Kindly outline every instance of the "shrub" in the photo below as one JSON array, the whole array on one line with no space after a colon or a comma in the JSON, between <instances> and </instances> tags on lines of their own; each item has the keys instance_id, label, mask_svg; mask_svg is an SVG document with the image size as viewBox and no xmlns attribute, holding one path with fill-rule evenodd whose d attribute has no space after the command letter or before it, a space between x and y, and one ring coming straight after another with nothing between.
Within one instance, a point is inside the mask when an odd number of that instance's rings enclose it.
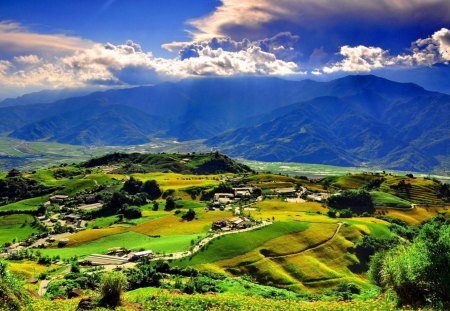
<instances>
[{"instance_id":1,"label":"shrub","mask_svg":"<svg viewBox=\"0 0 450 311\"><path fill-rule=\"evenodd\" d=\"M446 308L450 306L450 284L447 279L450 274L450 226L446 221L437 217L432 221L424 225L420 231L418 236L412 244L399 246L387 253L383 260L381 271L382 283L385 287L391 287L398 295L400 304L410 304L418 306L428 304L435 306L442 307L443 304Z\"/></svg>"},{"instance_id":2,"label":"shrub","mask_svg":"<svg viewBox=\"0 0 450 311\"><path fill-rule=\"evenodd\" d=\"M118 271L111 271L103 274L100 281L100 285L101 299L100 304L104 306L113 307L119 306L121 303L121 298L124 291L127 285L127 278L122 272Z\"/></svg>"},{"instance_id":3,"label":"shrub","mask_svg":"<svg viewBox=\"0 0 450 311\"><path fill-rule=\"evenodd\" d=\"M194 210L193 209L189 209L182 217L182 219L189 221L193 220L195 218L196 214Z\"/></svg>"}]
</instances>

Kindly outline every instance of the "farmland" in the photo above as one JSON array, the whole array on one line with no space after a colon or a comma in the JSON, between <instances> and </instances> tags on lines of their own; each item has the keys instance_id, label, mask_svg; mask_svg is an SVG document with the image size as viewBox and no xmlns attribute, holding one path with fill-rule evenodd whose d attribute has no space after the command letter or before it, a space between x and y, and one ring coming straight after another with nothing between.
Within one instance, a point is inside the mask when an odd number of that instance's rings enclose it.
<instances>
[{"instance_id":1,"label":"farmland","mask_svg":"<svg viewBox=\"0 0 450 311\"><path fill-rule=\"evenodd\" d=\"M355 286L360 294L354 294L355 301L362 298L378 299L379 288L368 278L364 254L358 251L367 236L385 244L398 238L405 239L424 222L438 215L448 217L449 203L444 184L435 179L386 173L359 173L338 175L315 179L307 177L255 172L221 155L211 153L206 155L153 155L135 157L132 164L122 160L126 155L116 154L75 165L63 165L34 171L6 173L0 177L5 183L32 180L53 192L0 205L0 233L4 256L10 260L10 269L25 282L27 278L45 277L51 286L45 297L53 297L55 289L74 264L81 265L93 254L110 254L115 250L125 250L127 258L141 251L152 251L154 263L159 259L169 261L166 269L182 275L165 274L160 287L147 287L145 291L157 296L155 302L146 297L136 298L145 288L129 291L125 296L128 301L150 306L167 296L190 303L184 295L176 296L171 291L177 285L182 290L191 282L182 271L193 271L215 284L211 290L218 292L214 302L219 307L230 293L243 293L260 304L271 296L267 293L276 293L294 305L306 307L303 297L319 297L324 308L331 306L340 286ZM366 211L354 210L350 201L342 208L332 209L326 197L343 198L345 193L366 194L374 208ZM138 268L140 263L130 261L120 269ZM237 195L231 200L220 201L222 193ZM197 293L190 298L200 301L211 297ZM83 210L78 207L87 204L98 204L98 208ZM217 170L210 173L192 173L200 168ZM81 266L81 273L91 273L93 267ZM31 290L39 290L39 283L26 286ZM114 265L106 265L106 270L115 269ZM76 300L70 300L67 305L76 304ZM392 306L392 300L382 302Z\"/></svg>"}]
</instances>

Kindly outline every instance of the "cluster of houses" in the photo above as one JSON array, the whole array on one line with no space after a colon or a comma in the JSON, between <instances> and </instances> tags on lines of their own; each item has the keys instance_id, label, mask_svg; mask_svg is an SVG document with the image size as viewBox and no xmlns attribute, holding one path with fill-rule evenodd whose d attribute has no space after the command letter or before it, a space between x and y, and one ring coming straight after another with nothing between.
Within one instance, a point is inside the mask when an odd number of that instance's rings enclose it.
<instances>
[{"instance_id":1,"label":"cluster of houses","mask_svg":"<svg viewBox=\"0 0 450 311\"><path fill-rule=\"evenodd\" d=\"M213 222L211 230L214 231L227 231L244 229L248 228L252 226L252 222L248 219L244 217L238 216L240 217L235 217L228 219L221 219Z\"/></svg>"},{"instance_id":2,"label":"cluster of houses","mask_svg":"<svg viewBox=\"0 0 450 311\"><path fill-rule=\"evenodd\" d=\"M218 206L225 205L238 202L238 201L243 199L250 198L254 192L254 188L252 187L241 187L237 188L232 188L233 192L234 193L215 193L213 199L212 206Z\"/></svg>"}]
</instances>

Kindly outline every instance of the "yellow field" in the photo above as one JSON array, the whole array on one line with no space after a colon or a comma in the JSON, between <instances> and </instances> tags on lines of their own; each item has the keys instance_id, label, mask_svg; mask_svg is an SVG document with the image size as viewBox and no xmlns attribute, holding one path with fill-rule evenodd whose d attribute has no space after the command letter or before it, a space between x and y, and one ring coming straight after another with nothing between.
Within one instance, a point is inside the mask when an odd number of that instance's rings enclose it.
<instances>
[{"instance_id":1,"label":"yellow field","mask_svg":"<svg viewBox=\"0 0 450 311\"><path fill-rule=\"evenodd\" d=\"M146 173L144 174L133 174L132 176L142 181L152 180L156 180L162 189L166 190L169 189L178 189L185 188L193 186L214 186L219 184L219 175L186 175L174 173Z\"/></svg>"},{"instance_id":2,"label":"yellow field","mask_svg":"<svg viewBox=\"0 0 450 311\"><path fill-rule=\"evenodd\" d=\"M108 227L110 228L94 229L89 229L78 232L68 236L69 242L66 246L75 246L84 243L99 239L103 237L125 232L127 228L121 227Z\"/></svg>"},{"instance_id":3,"label":"yellow field","mask_svg":"<svg viewBox=\"0 0 450 311\"><path fill-rule=\"evenodd\" d=\"M38 264L33 261L26 260L24 261L9 261L8 266L9 270L19 277L23 279L37 278L39 274L49 270L57 268L57 266L53 265L47 266Z\"/></svg>"},{"instance_id":4,"label":"yellow field","mask_svg":"<svg viewBox=\"0 0 450 311\"><path fill-rule=\"evenodd\" d=\"M416 206L416 208L409 210L401 211L403 210L396 210L385 208L377 208L377 214L381 214L398 218L405 221L409 224L418 224L424 221L433 217L438 213L449 213L450 207L434 207Z\"/></svg>"},{"instance_id":5,"label":"yellow field","mask_svg":"<svg viewBox=\"0 0 450 311\"><path fill-rule=\"evenodd\" d=\"M346 279L368 287L368 282L360 276L353 274L349 267L358 263L357 257L347 251L366 231L370 231L369 227L365 228L356 225L348 226L343 225L337 235L332 240L328 241L333 235L337 228L337 224L329 223L320 224L316 223L311 223L309 228L301 232L287 235L268 241L259 247L243 255L213 263L199 265L200 268L215 272L237 275L249 273L259 281L264 284L287 288L298 291L308 289L315 291ZM380 224L385 224L386 222L371 218L361 219L361 222Z\"/></svg>"},{"instance_id":6,"label":"yellow field","mask_svg":"<svg viewBox=\"0 0 450 311\"><path fill-rule=\"evenodd\" d=\"M214 211L208 212L198 209L196 211L198 219L190 221L185 221L174 215L170 215L149 221L131 228L130 230L149 235L159 235L164 236L188 234L204 233L208 231L211 226L213 221L225 218L229 218L233 216L230 212L220 211Z\"/></svg>"},{"instance_id":7,"label":"yellow field","mask_svg":"<svg viewBox=\"0 0 450 311\"><path fill-rule=\"evenodd\" d=\"M327 208L323 207L320 203L314 202L295 203L287 202L277 199L266 199L266 200L259 202L255 205L251 207L258 209L254 211L249 211L252 216L256 219L260 219L265 220L274 217L275 221L292 221L294 220L316 222L323 222L336 223L337 221L326 216Z\"/></svg>"}]
</instances>

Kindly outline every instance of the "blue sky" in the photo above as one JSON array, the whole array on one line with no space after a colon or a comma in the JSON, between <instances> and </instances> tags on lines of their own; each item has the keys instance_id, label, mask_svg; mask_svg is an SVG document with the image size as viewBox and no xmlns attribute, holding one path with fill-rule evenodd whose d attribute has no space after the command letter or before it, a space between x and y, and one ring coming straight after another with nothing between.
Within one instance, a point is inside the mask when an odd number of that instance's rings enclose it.
<instances>
[{"instance_id":1,"label":"blue sky","mask_svg":"<svg viewBox=\"0 0 450 311\"><path fill-rule=\"evenodd\" d=\"M322 78L341 74L378 72L382 70L402 70L447 65L450 60L450 1L446 0L222 0L159 0L47 1L1 0L0 5L0 97L42 89L71 87L154 84L161 81L182 79L188 77L249 75L278 76L293 78L311 77Z\"/></svg>"}]
</instances>

